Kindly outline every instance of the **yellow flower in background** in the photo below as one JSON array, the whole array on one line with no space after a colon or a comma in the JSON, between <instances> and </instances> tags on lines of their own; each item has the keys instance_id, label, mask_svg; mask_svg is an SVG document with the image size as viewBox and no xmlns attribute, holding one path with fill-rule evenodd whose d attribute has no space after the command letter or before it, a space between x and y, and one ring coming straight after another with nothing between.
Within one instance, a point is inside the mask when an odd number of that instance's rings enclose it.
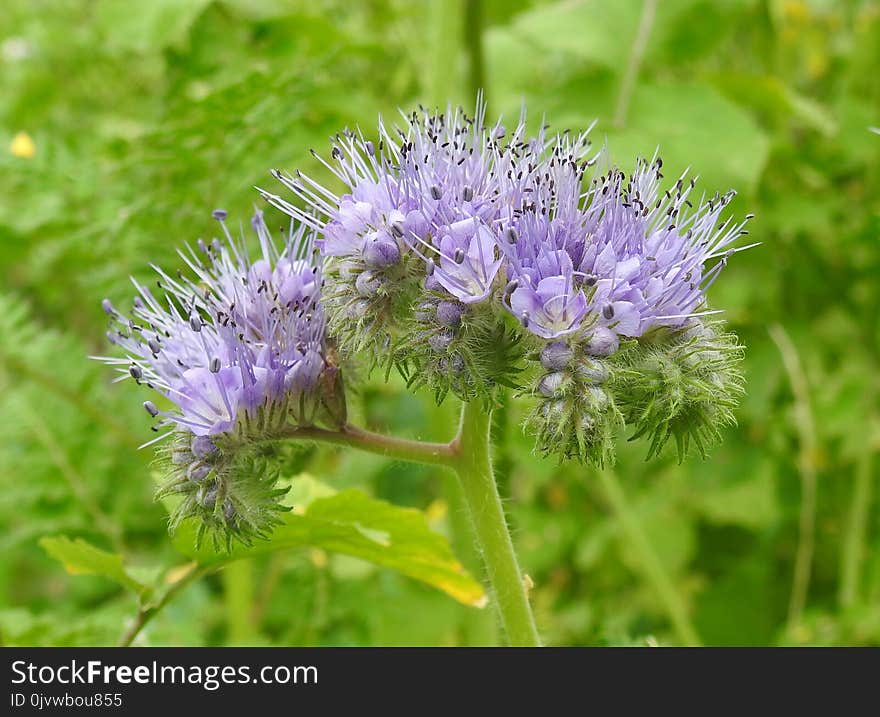
<instances>
[{"instance_id":1,"label":"yellow flower in background","mask_svg":"<svg viewBox=\"0 0 880 717\"><path fill-rule=\"evenodd\" d=\"M14 156L21 158L29 159L34 157L36 153L36 146L34 141L28 133L24 132L18 132L13 138L10 144L9 149L10 153Z\"/></svg>"}]
</instances>

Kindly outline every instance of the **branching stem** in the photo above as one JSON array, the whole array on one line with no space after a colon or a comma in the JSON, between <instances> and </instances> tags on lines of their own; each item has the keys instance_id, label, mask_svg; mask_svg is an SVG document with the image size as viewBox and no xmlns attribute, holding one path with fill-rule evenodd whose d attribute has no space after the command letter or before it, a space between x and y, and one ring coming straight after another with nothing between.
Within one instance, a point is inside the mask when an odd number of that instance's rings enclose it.
<instances>
[{"instance_id":1,"label":"branching stem","mask_svg":"<svg viewBox=\"0 0 880 717\"><path fill-rule=\"evenodd\" d=\"M272 438L321 442L353 448L399 460L446 467L456 473L460 481L490 585L508 641L513 646L539 646L540 642L528 599L526 582L519 568L492 470L490 438L491 413L475 402L464 404L458 434L449 443L430 443L379 434L348 424L334 430L315 427L290 427ZM123 646L130 645L142 629L173 597L194 580L209 572L211 568L194 566L192 570L170 588L156 604L142 608L119 642Z\"/></svg>"},{"instance_id":2,"label":"branching stem","mask_svg":"<svg viewBox=\"0 0 880 717\"><path fill-rule=\"evenodd\" d=\"M292 427L284 432L280 437L298 440L315 441L356 448L368 452L404 461L451 467L457 454L457 443L455 439L448 443L432 443L394 437L372 432L346 423L339 430L329 430L316 427Z\"/></svg>"}]
</instances>

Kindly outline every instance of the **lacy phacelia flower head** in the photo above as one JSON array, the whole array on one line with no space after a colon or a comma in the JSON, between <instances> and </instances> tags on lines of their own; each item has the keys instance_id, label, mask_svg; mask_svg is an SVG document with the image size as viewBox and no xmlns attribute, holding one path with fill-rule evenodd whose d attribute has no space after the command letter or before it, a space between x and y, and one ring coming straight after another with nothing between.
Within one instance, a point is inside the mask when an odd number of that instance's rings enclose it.
<instances>
[{"instance_id":1,"label":"lacy phacelia flower head","mask_svg":"<svg viewBox=\"0 0 880 717\"><path fill-rule=\"evenodd\" d=\"M696 207L689 201L696 182L681 176L670 190L662 190L662 160L640 161L629 179L620 171L614 169L595 183L593 192L594 202L586 211L595 218L590 221L591 241L584 251L580 266L581 272L597 279L591 301L597 321L622 336L640 337L655 327L681 327L693 317L705 313L706 291L727 263L728 257L753 245L733 249L729 246L741 235L748 234L743 224L722 218L723 211L735 195L734 191L700 200Z\"/></svg>"},{"instance_id":2,"label":"lacy phacelia flower head","mask_svg":"<svg viewBox=\"0 0 880 717\"><path fill-rule=\"evenodd\" d=\"M522 146L523 122L508 133L500 123L487 127L482 104L473 118L456 109L434 115L424 110L404 116L404 126L388 128L381 122L376 143L348 130L336 138L327 167L348 189L340 197L306 175L273 173L308 207L304 210L266 191L264 197L291 216L314 227L321 234L318 244L328 261L328 273L334 277L326 299L332 332L353 349L372 348L377 356L388 356L401 325L401 315L411 310L414 298L423 288L440 289L461 303L474 304L489 298L502 263L496 240L499 221L507 210L508 186Z\"/></svg>"},{"instance_id":3,"label":"lacy phacelia flower head","mask_svg":"<svg viewBox=\"0 0 880 717\"><path fill-rule=\"evenodd\" d=\"M337 137L331 154L335 165L322 161L350 190L339 197L303 173L293 176L274 173L310 209L305 212L269 192L263 194L285 212L306 223L312 224L322 235L318 243L325 256L345 257L380 269L398 263L410 249L432 258L444 250L452 260L456 247L466 251L479 226L491 226L498 216L501 179L509 162L510 144L501 145L505 132L500 124L487 129L481 109L473 119L458 110L434 115L423 110L404 117L406 126L388 129L380 122L378 144L348 131ZM512 133L515 142L523 130L522 124ZM439 246L446 239L447 251Z\"/></svg>"},{"instance_id":4,"label":"lacy phacelia flower head","mask_svg":"<svg viewBox=\"0 0 880 717\"><path fill-rule=\"evenodd\" d=\"M325 304L332 331L349 352L366 349L371 359L398 368L411 386L428 385L440 401L450 391L463 400L495 401L498 386L511 386L534 396L540 404L529 420L541 449L602 463L612 458L612 432L624 421L621 406L635 405L621 396L628 363L637 360L633 347L678 345L674 336L709 313L705 292L725 265L744 226L722 216L734 192L692 203L694 183L683 177L667 190L662 187L662 162L639 160L630 177L614 167L599 177L591 172L601 155L590 155L589 133L526 136L524 118L507 134L500 121L488 125L480 103L473 119L458 111L406 114L404 127L389 129L381 124L375 141L347 131L336 138L327 166L348 189L339 197L311 177L275 173L305 207L264 192L269 202L318 231L320 248L328 260ZM551 368L543 351L551 347L562 367ZM737 351L727 351L731 364L739 359Z\"/></svg>"},{"instance_id":5,"label":"lacy phacelia flower head","mask_svg":"<svg viewBox=\"0 0 880 717\"><path fill-rule=\"evenodd\" d=\"M146 286L134 282L138 292L128 317L105 300L102 307L110 317L109 341L125 350L125 358L103 358L123 375L161 394L161 399L145 401L144 408L157 421L154 430L171 439L166 448L172 475L160 491L183 496L173 523L195 514L202 518L200 529L246 539L266 532L279 508L273 480L261 480L238 469L265 451L260 446L290 426L310 425L316 421L343 423L337 369L328 356L324 314L320 303L322 276L310 236L303 227L290 233L281 251L274 243L259 211L250 222L259 242L259 255L252 259L243 240L235 241L225 225L225 211L213 213L224 231L224 241L202 242L180 254L194 275L174 278L157 268L162 298Z\"/></svg>"},{"instance_id":6,"label":"lacy phacelia flower head","mask_svg":"<svg viewBox=\"0 0 880 717\"><path fill-rule=\"evenodd\" d=\"M717 195L693 208L689 198L695 182L679 179L671 192L660 189L662 161L640 161L629 180L616 168L594 181L582 199L544 207L539 203L535 211L520 216L510 234L512 247L508 249L509 307L528 330L546 340L570 334L614 334L618 337L637 338L656 327L678 327L705 309L705 292L735 250L727 248L743 231L743 225L721 220L721 213L735 193ZM717 260L708 270L706 263Z\"/></svg>"}]
</instances>

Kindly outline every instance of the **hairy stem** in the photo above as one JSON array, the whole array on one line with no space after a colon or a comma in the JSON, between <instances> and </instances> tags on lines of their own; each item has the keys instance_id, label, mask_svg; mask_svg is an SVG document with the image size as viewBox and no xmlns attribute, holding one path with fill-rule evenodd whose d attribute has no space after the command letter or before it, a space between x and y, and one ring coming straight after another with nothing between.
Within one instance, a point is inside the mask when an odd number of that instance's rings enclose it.
<instances>
[{"instance_id":1,"label":"hairy stem","mask_svg":"<svg viewBox=\"0 0 880 717\"><path fill-rule=\"evenodd\" d=\"M456 447L454 443L431 443L394 437L372 432L347 424L336 430L330 430L314 427L289 427L280 437L298 440L315 441L356 448L368 452L404 461L451 467L456 457Z\"/></svg>"},{"instance_id":2,"label":"hairy stem","mask_svg":"<svg viewBox=\"0 0 880 717\"><path fill-rule=\"evenodd\" d=\"M455 443L458 449L454 467L457 472L485 566L492 592L509 644L513 646L539 646L540 642L528 598L526 585L518 564L492 469L489 434L492 414L483 408L478 401L463 404L459 433Z\"/></svg>"},{"instance_id":3,"label":"hairy stem","mask_svg":"<svg viewBox=\"0 0 880 717\"><path fill-rule=\"evenodd\" d=\"M130 647L136 638L147 624L170 602L189 585L217 568L213 566L201 566L192 562L187 572L176 580L162 595L157 602L141 606L133 621L125 631L119 641L118 647Z\"/></svg>"},{"instance_id":4,"label":"hairy stem","mask_svg":"<svg viewBox=\"0 0 880 717\"><path fill-rule=\"evenodd\" d=\"M272 438L323 442L353 448L399 460L441 466L454 470L458 476L500 615L510 644L517 646L536 646L540 645L525 586L516 558L492 471L489 436L491 415L476 403L464 404L458 436L448 443L429 443L383 435L347 424L336 430L313 427L290 427ZM192 569L167 590L158 602L141 608L132 624L120 640L120 646L129 646L146 624L177 594L193 581L216 568L193 564ZM235 580L231 572L226 580ZM241 612L236 604L236 616ZM235 587L227 582L228 589Z\"/></svg>"},{"instance_id":5,"label":"hairy stem","mask_svg":"<svg viewBox=\"0 0 880 717\"><path fill-rule=\"evenodd\" d=\"M687 646L700 646L700 640L696 630L690 620L686 606L631 508L618 478L611 469L597 471L603 488L626 538L635 550L646 577L655 590L671 621L680 642Z\"/></svg>"}]
</instances>

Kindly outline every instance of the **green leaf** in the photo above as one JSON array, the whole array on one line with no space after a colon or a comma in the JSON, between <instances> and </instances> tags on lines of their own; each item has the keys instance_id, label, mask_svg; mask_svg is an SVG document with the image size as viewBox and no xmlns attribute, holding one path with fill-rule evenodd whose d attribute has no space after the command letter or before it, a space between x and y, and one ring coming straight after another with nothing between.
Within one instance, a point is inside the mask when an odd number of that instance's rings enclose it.
<instances>
[{"instance_id":1,"label":"green leaf","mask_svg":"<svg viewBox=\"0 0 880 717\"><path fill-rule=\"evenodd\" d=\"M567 53L581 60L588 61L614 68L620 67L624 64L635 36L641 0L620 0L610 3L597 0L585 0L581 2L559 2L539 7L517 15L510 29L512 35L526 45L551 53Z\"/></svg>"},{"instance_id":2,"label":"green leaf","mask_svg":"<svg viewBox=\"0 0 880 717\"><path fill-rule=\"evenodd\" d=\"M51 557L62 563L66 571L73 575L95 575L105 577L139 594L143 593L149 588L133 577L126 569L121 555L102 550L80 538L73 540L63 535L54 537L42 537L38 543Z\"/></svg>"},{"instance_id":3,"label":"green leaf","mask_svg":"<svg viewBox=\"0 0 880 717\"><path fill-rule=\"evenodd\" d=\"M287 549L311 547L358 558L392 569L439 589L464 604L482 607L487 601L481 586L455 558L446 538L431 530L424 514L416 509L399 507L370 497L356 488L329 495L331 489L308 477L299 477L294 482L295 509L284 516L282 525L275 530L270 540L257 542L250 547L234 546L230 554L216 553L208 544L195 549L196 526L191 522L184 523L174 536L175 546L184 554L204 564L220 564L238 559Z\"/></svg>"},{"instance_id":4,"label":"green leaf","mask_svg":"<svg viewBox=\"0 0 880 717\"><path fill-rule=\"evenodd\" d=\"M108 34L107 42L110 47L144 52L180 44L184 41L192 24L198 16L213 0L152 0L148 2L139 3L126 0L103 0L97 6L97 26Z\"/></svg>"}]
</instances>

